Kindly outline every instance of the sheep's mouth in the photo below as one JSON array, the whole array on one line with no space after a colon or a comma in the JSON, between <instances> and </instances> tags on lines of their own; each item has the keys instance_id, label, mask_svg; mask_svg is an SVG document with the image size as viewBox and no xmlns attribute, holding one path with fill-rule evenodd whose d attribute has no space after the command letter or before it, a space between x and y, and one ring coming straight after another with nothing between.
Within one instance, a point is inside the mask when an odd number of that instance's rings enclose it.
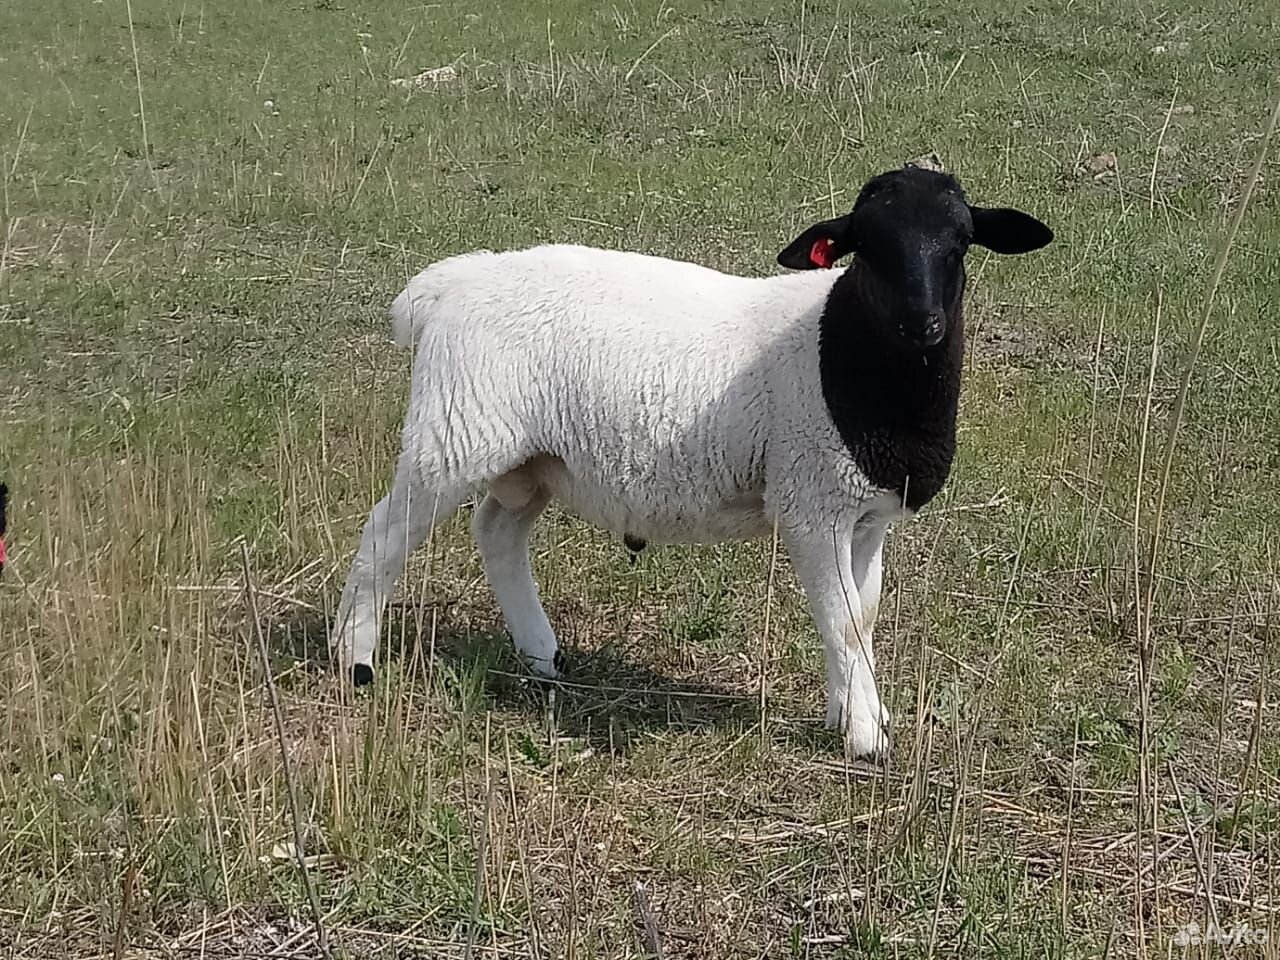
<instances>
[{"instance_id":1,"label":"sheep's mouth","mask_svg":"<svg viewBox=\"0 0 1280 960\"><path fill-rule=\"evenodd\" d=\"M901 336L910 346L921 349L930 348L936 346L944 339L946 331L945 323L939 321L928 323L922 326L908 329L900 329Z\"/></svg>"}]
</instances>

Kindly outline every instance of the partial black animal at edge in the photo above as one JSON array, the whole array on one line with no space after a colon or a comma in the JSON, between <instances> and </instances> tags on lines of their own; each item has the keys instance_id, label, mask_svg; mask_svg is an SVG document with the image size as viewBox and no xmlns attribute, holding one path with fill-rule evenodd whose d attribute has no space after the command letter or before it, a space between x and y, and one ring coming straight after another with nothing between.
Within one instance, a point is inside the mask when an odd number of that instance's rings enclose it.
<instances>
[{"instance_id":1,"label":"partial black animal at edge","mask_svg":"<svg viewBox=\"0 0 1280 960\"><path fill-rule=\"evenodd\" d=\"M7 562L7 551L4 537L5 537L7 521L6 514L8 494L8 487L4 484L0 482L0 575L2 575L5 566Z\"/></svg>"}]
</instances>

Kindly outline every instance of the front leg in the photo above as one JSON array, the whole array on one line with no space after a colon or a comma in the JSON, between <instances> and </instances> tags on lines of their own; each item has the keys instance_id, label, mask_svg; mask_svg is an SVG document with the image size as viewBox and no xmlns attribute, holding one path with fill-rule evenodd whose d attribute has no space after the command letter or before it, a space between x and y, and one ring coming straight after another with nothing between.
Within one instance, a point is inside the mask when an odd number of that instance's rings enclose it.
<instances>
[{"instance_id":1,"label":"front leg","mask_svg":"<svg viewBox=\"0 0 1280 960\"><path fill-rule=\"evenodd\" d=\"M883 540L883 525L874 530L865 525L837 524L822 532L803 525L785 531L785 544L810 604L811 611L824 645L827 670L827 724L844 730L849 753L854 756L883 755L889 748L889 717L882 705L875 679L871 631L879 598L880 545Z\"/></svg>"},{"instance_id":2,"label":"front leg","mask_svg":"<svg viewBox=\"0 0 1280 960\"><path fill-rule=\"evenodd\" d=\"M860 630L853 640L866 664L866 669L859 674L867 696L880 704L879 713L883 735L888 739L890 728L890 715L881 698L874 672L876 664L873 641L873 634L879 610L882 581L882 556L887 524L879 518L865 517L855 526L850 542L850 570L860 603L861 613Z\"/></svg>"}]
</instances>

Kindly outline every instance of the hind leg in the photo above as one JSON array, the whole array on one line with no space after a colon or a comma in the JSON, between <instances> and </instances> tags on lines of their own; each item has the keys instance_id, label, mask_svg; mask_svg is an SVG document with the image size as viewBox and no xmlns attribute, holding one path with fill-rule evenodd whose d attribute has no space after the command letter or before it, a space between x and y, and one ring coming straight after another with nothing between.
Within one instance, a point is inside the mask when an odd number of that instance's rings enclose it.
<instances>
[{"instance_id":1,"label":"hind leg","mask_svg":"<svg viewBox=\"0 0 1280 960\"><path fill-rule=\"evenodd\" d=\"M541 604L532 574L529 552L529 538L533 525L549 501L548 493L534 480L517 470L498 478L492 485L489 493L474 514L472 528L483 562L486 576L494 592L518 651L531 670L543 677L557 676L560 658L556 638Z\"/></svg>"},{"instance_id":2,"label":"hind leg","mask_svg":"<svg viewBox=\"0 0 1280 960\"><path fill-rule=\"evenodd\" d=\"M417 479L417 470L403 457L397 467L390 492L371 511L343 591L331 644L341 666L349 670L356 685L368 684L373 678L372 662L386 603L404 569L408 556L421 544L435 524L453 514L465 495L464 491L445 490L431 491Z\"/></svg>"}]
</instances>

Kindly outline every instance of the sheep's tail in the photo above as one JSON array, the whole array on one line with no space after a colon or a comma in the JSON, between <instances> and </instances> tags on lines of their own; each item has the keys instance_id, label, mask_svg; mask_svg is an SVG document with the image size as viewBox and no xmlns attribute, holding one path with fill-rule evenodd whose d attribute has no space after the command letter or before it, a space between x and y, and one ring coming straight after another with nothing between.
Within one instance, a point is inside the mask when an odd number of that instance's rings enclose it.
<instances>
[{"instance_id":1,"label":"sheep's tail","mask_svg":"<svg viewBox=\"0 0 1280 960\"><path fill-rule=\"evenodd\" d=\"M452 257L432 264L412 278L404 289L394 300L389 310L392 326L392 339L401 348L410 348L418 342L428 318L441 309L441 301L446 299L449 291L467 287L475 281L476 259L492 257L490 251L482 250L469 254Z\"/></svg>"},{"instance_id":2,"label":"sheep's tail","mask_svg":"<svg viewBox=\"0 0 1280 960\"><path fill-rule=\"evenodd\" d=\"M389 311L392 323L392 338L396 345L402 348L411 348L416 342L426 317L427 298L421 297L415 289L415 282L411 282L394 300Z\"/></svg>"}]
</instances>

